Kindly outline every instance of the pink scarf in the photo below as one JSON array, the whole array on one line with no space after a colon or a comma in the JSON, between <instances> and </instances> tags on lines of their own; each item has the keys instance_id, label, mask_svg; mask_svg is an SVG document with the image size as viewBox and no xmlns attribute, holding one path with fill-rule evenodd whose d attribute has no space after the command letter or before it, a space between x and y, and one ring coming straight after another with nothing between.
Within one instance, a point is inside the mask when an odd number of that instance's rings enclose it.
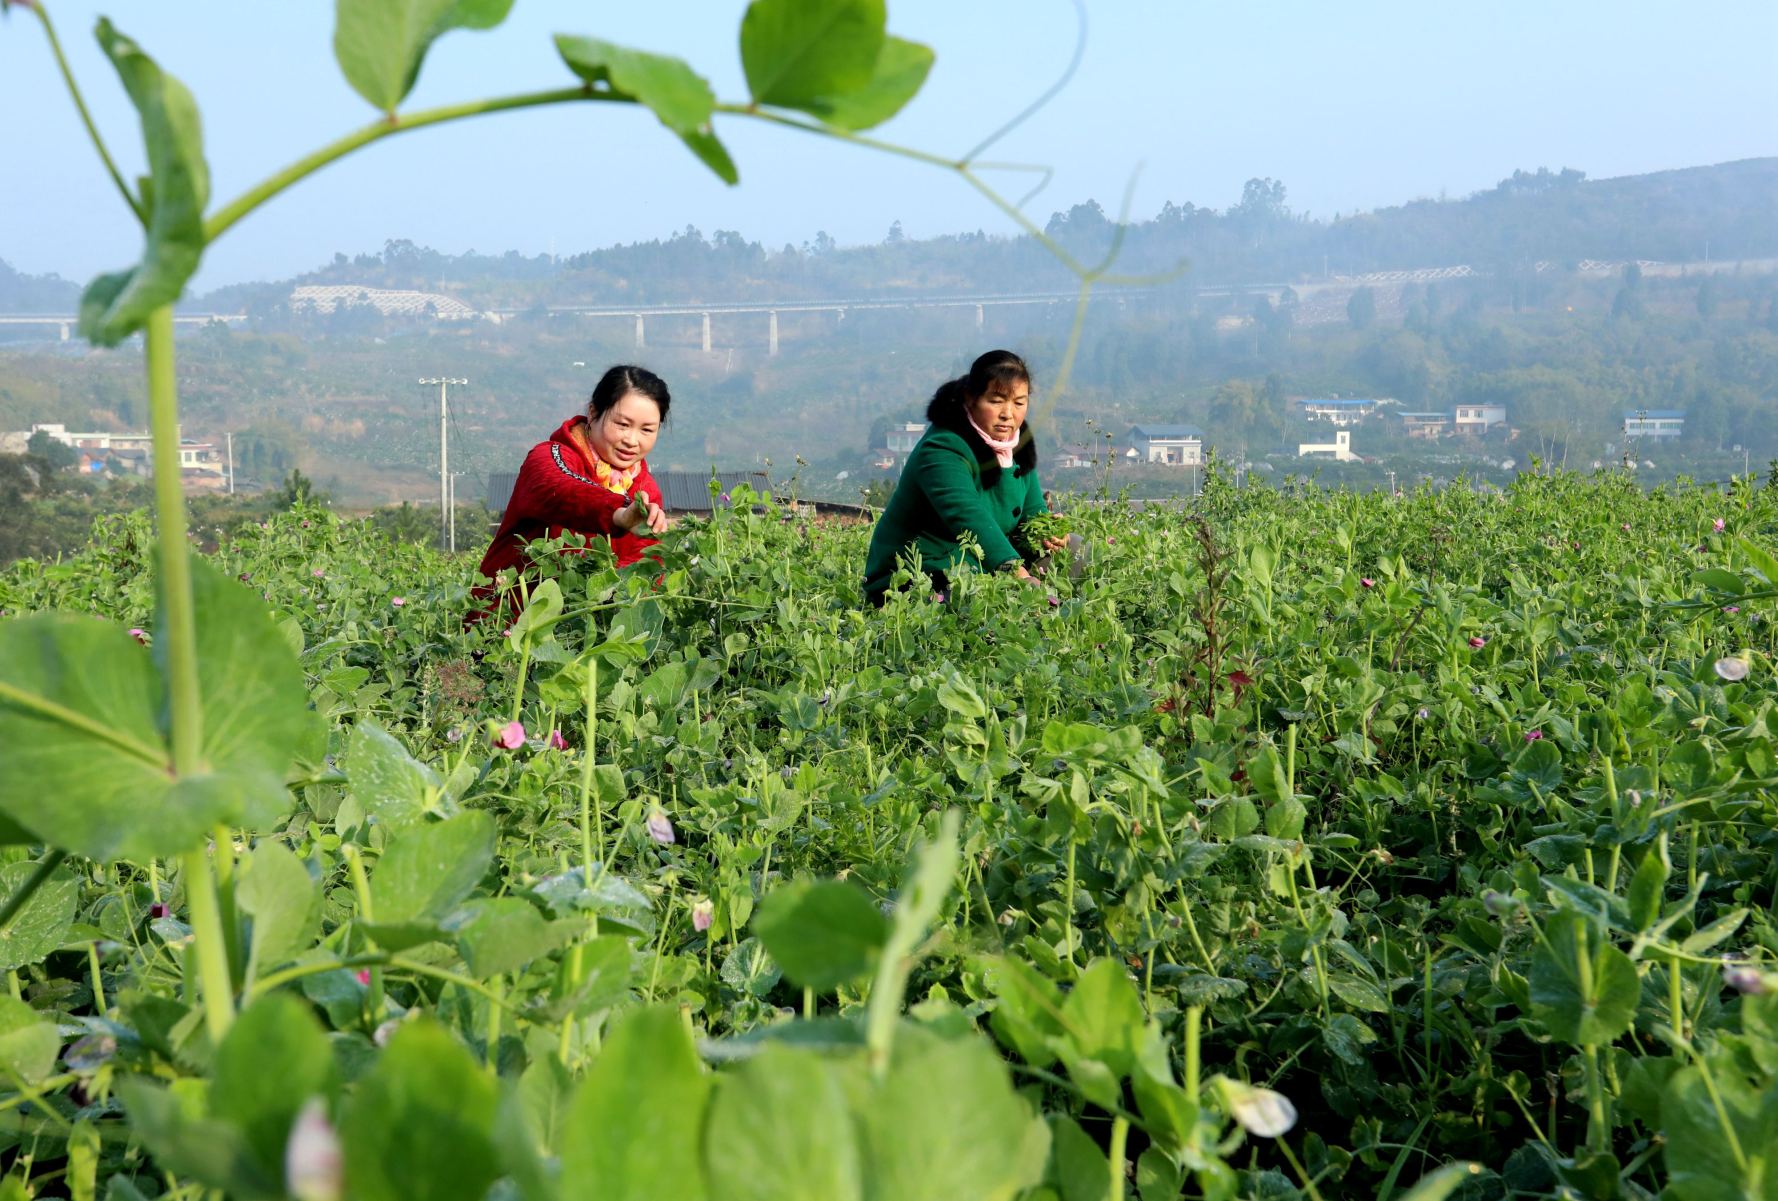
<instances>
[{"instance_id":1,"label":"pink scarf","mask_svg":"<svg viewBox=\"0 0 1778 1201\"><path fill-rule=\"evenodd\" d=\"M1018 445L1019 438L1016 433L1011 439L997 440L990 435L966 413L966 419L978 435L995 453L1000 468L1010 468L1013 464L1013 454Z\"/></svg>"}]
</instances>

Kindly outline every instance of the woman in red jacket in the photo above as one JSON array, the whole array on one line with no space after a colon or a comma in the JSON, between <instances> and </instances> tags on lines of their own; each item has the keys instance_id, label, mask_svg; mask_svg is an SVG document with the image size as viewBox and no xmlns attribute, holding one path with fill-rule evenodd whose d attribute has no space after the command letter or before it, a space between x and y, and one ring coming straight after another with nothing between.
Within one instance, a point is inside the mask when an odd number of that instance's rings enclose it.
<instances>
[{"instance_id":1,"label":"woman in red jacket","mask_svg":"<svg viewBox=\"0 0 1778 1201\"><path fill-rule=\"evenodd\" d=\"M616 366L607 371L593 391L585 414L570 418L544 442L533 447L524 460L500 526L478 569L489 581L472 590L479 607L468 616L472 622L494 609L498 588L496 574L508 568L522 571L526 564L524 546L531 540L568 534L609 538L619 567L637 562L656 540L647 536L667 528L660 489L647 468L646 457L653 447L671 404L667 385L657 375L637 366ZM517 588L508 590L503 600L514 614L523 606Z\"/></svg>"}]
</instances>

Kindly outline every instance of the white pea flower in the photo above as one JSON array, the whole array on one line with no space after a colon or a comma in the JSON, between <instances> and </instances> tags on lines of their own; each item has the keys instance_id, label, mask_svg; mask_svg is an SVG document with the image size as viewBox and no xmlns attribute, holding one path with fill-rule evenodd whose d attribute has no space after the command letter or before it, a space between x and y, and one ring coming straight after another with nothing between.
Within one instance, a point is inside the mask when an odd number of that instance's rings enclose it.
<instances>
[{"instance_id":1,"label":"white pea flower","mask_svg":"<svg viewBox=\"0 0 1778 1201\"><path fill-rule=\"evenodd\" d=\"M1283 1095L1273 1090L1254 1086L1219 1075L1215 1080L1230 1116L1249 1133L1260 1137L1279 1138L1295 1125L1298 1115L1294 1105Z\"/></svg>"},{"instance_id":2,"label":"white pea flower","mask_svg":"<svg viewBox=\"0 0 1778 1201\"><path fill-rule=\"evenodd\" d=\"M343 1160L339 1138L326 1113L321 1097L312 1097L305 1103L292 1127L285 1153L286 1192L297 1201L339 1201L343 1191Z\"/></svg>"},{"instance_id":3,"label":"white pea flower","mask_svg":"<svg viewBox=\"0 0 1778 1201\"><path fill-rule=\"evenodd\" d=\"M1746 679L1750 669L1748 662L1744 659L1736 657L1726 657L1716 661L1714 665L1715 672L1721 679L1731 682L1736 682Z\"/></svg>"}]
</instances>

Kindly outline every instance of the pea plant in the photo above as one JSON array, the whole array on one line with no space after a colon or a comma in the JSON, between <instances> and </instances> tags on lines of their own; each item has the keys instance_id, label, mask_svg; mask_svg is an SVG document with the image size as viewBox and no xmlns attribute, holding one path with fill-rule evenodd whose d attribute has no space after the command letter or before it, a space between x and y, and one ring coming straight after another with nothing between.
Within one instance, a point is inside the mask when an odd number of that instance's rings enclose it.
<instances>
[{"instance_id":1,"label":"pea plant","mask_svg":"<svg viewBox=\"0 0 1778 1201\"><path fill-rule=\"evenodd\" d=\"M1618 476L1528 475L1505 492L1460 487L1405 495L1237 488L1213 465L1195 513L1074 499L1065 524L1093 553L1039 586L961 571L944 605L911 586L876 611L859 603L866 529L810 522L746 487L660 544L658 561L619 571L606 548L537 544L522 617L465 625L467 565L303 503L192 553L175 471L158 472L155 512L104 519L72 560L17 563L0 576L0 1190L11 1196L328 1198L992 1198L1051 1201L1309 1196L1723 1199L1772 1197L1778 1096L1773 687L1778 493L1769 487L1635 489ZM425 125L549 103L642 103L719 175L735 174L712 121L757 119L921 158L861 135L916 94L932 61L864 0L755 0L739 32L750 98L721 104L686 63L579 37L558 39L569 87L421 112L400 109L434 38L500 23L499 0L340 1L335 46L344 75L380 116L223 206L211 208L195 102L108 22L97 32L139 110L152 174L122 196L147 230L141 262L88 288L82 329L100 345L143 336L158 463L177 461L171 308L212 240L296 181L368 143ZM979 150L945 166L981 188Z\"/></svg>"}]
</instances>

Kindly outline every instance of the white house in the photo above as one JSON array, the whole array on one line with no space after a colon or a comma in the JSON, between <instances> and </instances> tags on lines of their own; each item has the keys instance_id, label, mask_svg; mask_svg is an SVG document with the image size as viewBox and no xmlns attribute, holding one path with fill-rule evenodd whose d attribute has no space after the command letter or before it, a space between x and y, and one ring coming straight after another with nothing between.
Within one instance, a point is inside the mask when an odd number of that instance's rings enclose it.
<instances>
[{"instance_id":1,"label":"white house","mask_svg":"<svg viewBox=\"0 0 1778 1201\"><path fill-rule=\"evenodd\" d=\"M1203 433L1193 425L1136 425L1130 432L1131 445L1125 456L1130 461L1181 466L1200 465L1203 461Z\"/></svg>"},{"instance_id":2,"label":"white house","mask_svg":"<svg viewBox=\"0 0 1778 1201\"><path fill-rule=\"evenodd\" d=\"M1345 462L1357 461L1359 457L1351 449L1351 431L1342 429L1336 432L1333 443L1305 443L1298 446L1298 458L1323 457L1330 457L1336 461Z\"/></svg>"},{"instance_id":3,"label":"white house","mask_svg":"<svg viewBox=\"0 0 1778 1201\"><path fill-rule=\"evenodd\" d=\"M1359 424L1384 404L1395 404L1395 400L1376 398L1336 398L1305 398L1297 402L1306 418L1313 420L1324 420L1341 427Z\"/></svg>"},{"instance_id":4,"label":"white house","mask_svg":"<svg viewBox=\"0 0 1778 1201\"><path fill-rule=\"evenodd\" d=\"M1506 409L1504 405L1494 404L1470 404L1457 406L1454 411L1454 430L1460 434L1484 434L1497 425L1504 425L1506 421Z\"/></svg>"},{"instance_id":5,"label":"white house","mask_svg":"<svg viewBox=\"0 0 1778 1201\"><path fill-rule=\"evenodd\" d=\"M1623 435L1626 439L1647 437L1658 438L1676 438L1682 436L1685 417L1685 412L1681 410L1657 409L1645 409L1623 413Z\"/></svg>"}]
</instances>

